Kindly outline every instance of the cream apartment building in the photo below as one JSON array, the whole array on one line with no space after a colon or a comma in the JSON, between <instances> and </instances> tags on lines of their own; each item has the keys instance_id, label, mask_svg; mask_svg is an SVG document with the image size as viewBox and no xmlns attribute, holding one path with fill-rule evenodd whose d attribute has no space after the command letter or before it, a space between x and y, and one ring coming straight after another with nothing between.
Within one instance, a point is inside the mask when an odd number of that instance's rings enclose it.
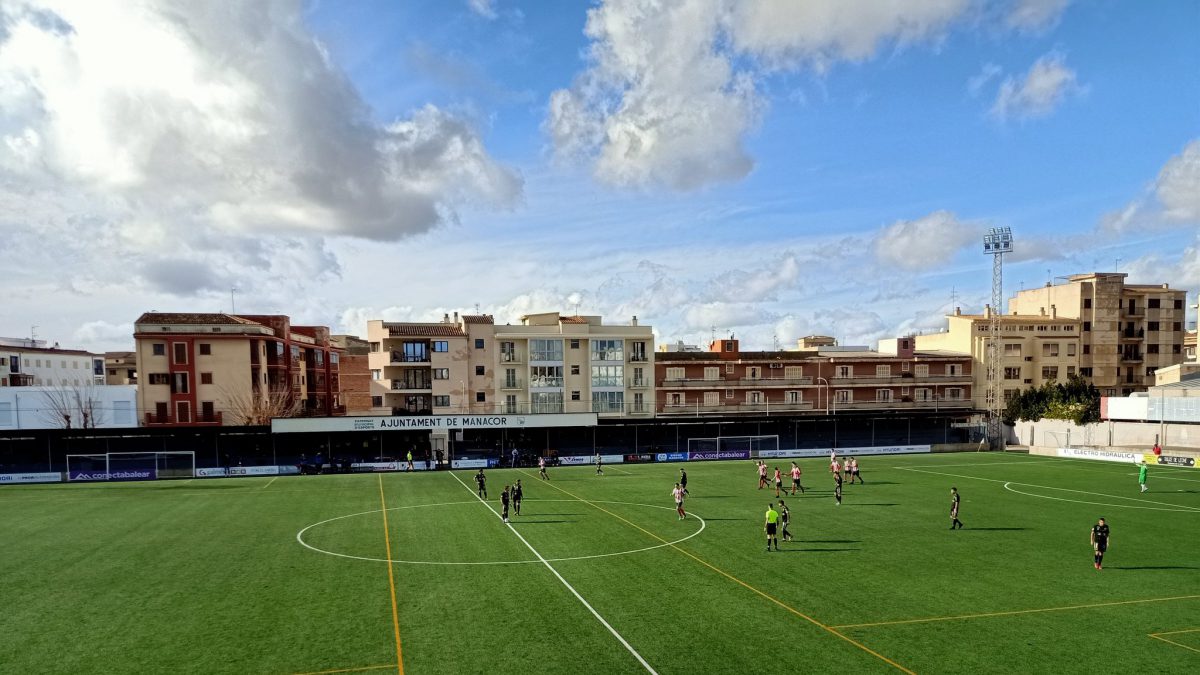
<instances>
[{"instance_id":1,"label":"cream apartment building","mask_svg":"<svg viewBox=\"0 0 1200 675\"><path fill-rule=\"evenodd\" d=\"M1092 382L1107 396L1124 396L1152 385L1155 369L1184 362L1185 316L1186 291L1169 288L1169 284L1147 285L1125 284L1125 273L1088 273L1069 276L1066 282L1018 292L1009 303L1009 311L1024 315L1048 313L1080 320L1080 372Z\"/></svg>"},{"instance_id":2,"label":"cream apartment building","mask_svg":"<svg viewBox=\"0 0 1200 675\"><path fill-rule=\"evenodd\" d=\"M638 325L635 316L629 325L604 324L601 316L567 316L552 312L522 316L519 324L496 325L491 315L448 315L436 323L368 322L369 359L372 381L372 410L378 414L438 414L471 413L538 414L569 412L595 412L603 416L652 415L654 408L653 368L654 340L651 327Z\"/></svg>"},{"instance_id":3,"label":"cream apartment building","mask_svg":"<svg viewBox=\"0 0 1200 675\"><path fill-rule=\"evenodd\" d=\"M1081 372L1080 359L1082 354L1081 323L1078 319L1058 317L1052 309L1049 313L1028 315L1013 314L1000 316L1000 351L1002 362L999 369L1005 401L1027 388L1039 386L1050 380L1065 381L1067 377ZM991 308L986 306L984 314L963 314L956 308L955 313L947 317L948 329L942 333L916 336L917 350L935 350L970 354L972 359L972 389L975 406L980 409L987 409L987 346L990 333Z\"/></svg>"}]
</instances>

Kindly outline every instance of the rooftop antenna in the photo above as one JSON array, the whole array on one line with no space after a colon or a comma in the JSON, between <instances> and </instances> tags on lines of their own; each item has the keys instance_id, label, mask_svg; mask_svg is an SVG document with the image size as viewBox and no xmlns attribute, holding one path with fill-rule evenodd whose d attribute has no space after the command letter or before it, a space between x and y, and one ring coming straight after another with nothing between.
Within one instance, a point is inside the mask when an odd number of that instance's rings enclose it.
<instances>
[{"instance_id":1,"label":"rooftop antenna","mask_svg":"<svg viewBox=\"0 0 1200 675\"><path fill-rule=\"evenodd\" d=\"M1115 272L1119 272L1120 263L1123 259L1119 257L1116 257L1114 263L1114 270Z\"/></svg>"},{"instance_id":2,"label":"rooftop antenna","mask_svg":"<svg viewBox=\"0 0 1200 675\"><path fill-rule=\"evenodd\" d=\"M715 336L716 334L716 329L714 324L711 328L711 333L710 342L715 342L716 340Z\"/></svg>"},{"instance_id":3,"label":"rooftop antenna","mask_svg":"<svg viewBox=\"0 0 1200 675\"><path fill-rule=\"evenodd\" d=\"M952 286L951 297L951 308L956 307L958 299L958 295L956 291L956 287Z\"/></svg>"},{"instance_id":4,"label":"rooftop antenna","mask_svg":"<svg viewBox=\"0 0 1200 675\"><path fill-rule=\"evenodd\" d=\"M236 314L235 295L236 287L232 285L230 290L231 302L231 314Z\"/></svg>"},{"instance_id":5,"label":"rooftop antenna","mask_svg":"<svg viewBox=\"0 0 1200 675\"><path fill-rule=\"evenodd\" d=\"M36 330L39 326L37 325L32 325L30 331L30 347L36 347L36 336L37 338Z\"/></svg>"},{"instance_id":6,"label":"rooftop antenna","mask_svg":"<svg viewBox=\"0 0 1200 675\"><path fill-rule=\"evenodd\" d=\"M780 345L776 334L772 336L773 342L773 351L779 351Z\"/></svg>"},{"instance_id":7,"label":"rooftop antenna","mask_svg":"<svg viewBox=\"0 0 1200 675\"><path fill-rule=\"evenodd\" d=\"M476 315L480 314L480 306L479 302L474 304L474 308Z\"/></svg>"}]
</instances>

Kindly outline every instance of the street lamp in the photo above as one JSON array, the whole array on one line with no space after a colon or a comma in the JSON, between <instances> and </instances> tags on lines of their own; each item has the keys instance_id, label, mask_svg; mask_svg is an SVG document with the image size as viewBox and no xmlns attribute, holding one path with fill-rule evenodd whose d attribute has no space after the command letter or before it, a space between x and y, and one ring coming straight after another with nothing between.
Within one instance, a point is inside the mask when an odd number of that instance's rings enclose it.
<instances>
[{"instance_id":1,"label":"street lamp","mask_svg":"<svg viewBox=\"0 0 1200 675\"><path fill-rule=\"evenodd\" d=\"M819 376L817 379L819 383L824 383L825 389L825 411L828 415L830 411L830 400L829 393L830 395L829 383L827 379Z\"/></svg>"},{"instance_id":2,"label":"street lamp","mask_svg":"<svg viewBox=\"0 0 1200 675\"><path fill-rule=\"evenodd\" d=\"M460 386L462 394L460 410L465 415L468 411L468 405L467 390L465 386L465 381L460 380Z\"/></svg>"}]
</instances>

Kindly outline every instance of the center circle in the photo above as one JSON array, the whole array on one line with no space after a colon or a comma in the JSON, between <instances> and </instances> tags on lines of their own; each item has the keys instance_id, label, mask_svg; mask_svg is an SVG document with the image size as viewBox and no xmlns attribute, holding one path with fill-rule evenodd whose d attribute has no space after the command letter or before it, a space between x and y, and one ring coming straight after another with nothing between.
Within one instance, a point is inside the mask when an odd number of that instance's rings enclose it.
<instances>
[{"instance_id":1,"label":"center circle","mask_svg":"<svg viewBox=\"0 0 1200 675\"><path fill-rule=\"evenodd\" d=\"M305 541L304 534L308 531L326 524L351 518L380 513L382 508L335 517L311 524L298 531L296 537L299 544L313 551L333 556L364 561L388 563L388 559L373 557L352 555L319 548ZM701 524L699 529L685 537L651 546L609 553L567 557L545 558L545 562L558 562L602 558L634 554L675 545L691 539L704 531L707 522L701 517L689 512L689 517L699 520ZM539 559L499 561L473 561L469 562L402 560L394 558L390 562L394 564L466 566L475 565L508 565L542 563ZM477 500L462 501L390 507L386 511L398 511L402 510L471 504L484 504ZM613 504L669 510L674 511L673 507L618 501L588 500L596 504ZM543 503L556 502L580 502L575 499L539 499L526 501Z\"/></svg>"}]
</instances>

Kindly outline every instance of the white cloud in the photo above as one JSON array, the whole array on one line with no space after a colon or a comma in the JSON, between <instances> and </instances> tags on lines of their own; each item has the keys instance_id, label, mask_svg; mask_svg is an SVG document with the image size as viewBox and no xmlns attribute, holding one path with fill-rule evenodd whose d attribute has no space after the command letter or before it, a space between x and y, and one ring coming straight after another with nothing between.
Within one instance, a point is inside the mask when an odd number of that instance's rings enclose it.
<instances>
[{"instance_id":1,"label":"white cloud","mask_svg":"<svg viewBox=\"0 0 1200 675\"><path fill-rule=\"evenodd\" d=\"M1006 17L1006 24L1013 28L1026 31L1042 31L1053 26L1057 23L1072 0L1015 0Z\"/></svg>"},{"instance_id":2,"label":"white cloud","mask_svg":"<svg viewBox=\"0 0 1200 675\"><path fill-rule=\"evenodd\" d=\"M114 324L104 320L97 320L84 323L73 333L73 338L85 344L106 343L127 343L132 348L134 328L132 322L118 324Z\"/></svg>"},{"instance_id":3,"label":"white cloud","mask_svg":"<svg viewBox=\"0 0 1200 675\"><path fill-rule=\"evenodd\" d=\"M993 63L987 63L982 66L980 72L969 79L967 85L968 92L973 96L978 95L983 88L1002 73L1001 67Z\"/></svg>"},{"instance_id":4,"label":"white cloud","mask_svg":"<svg viewBox=\"0 0 1200 675\"><path fill-rule=\"evenodd\" d=\"M495 7L495 0L467 0L469 8L476 14L492 21L498 17L498 13Z\"/></svg>"},{"instance_id":5,"label":"white cloud","mask_svg":"<svg viewBox=\"0 0 1200 675\"><path fill-rule=\"evenodd\" d=\"M1010 118L1024 119L1046 116L1061 104L1067 96L1081 92L1075 71L1065 65L1065 56L1055 53L1050 53L1038 59L1021 81L1009 76L1001 85L990 113L999 120L1006 120Z\"/></svg>"},{"instance_id":6,"label":"white cloud","mask_svg":"<svg viewBox=\"0 0 1200 675\"><path fill-rule=\"evenodd\" d=\"M706 302L694 304L687 309L683 318L685 328L703 331L715 328L718 333L726 333L732 328L744 325L756 325L771 319L770 314L761 307L753 303Z\"/></svg>"},{"instance_id":7,"label":"white cloud","mask_svg":"<svg viewBox=\"0 0 1200 675\"><path fill-rule=\"evenodd\" d=\"M1168 220L1195 223L1200 222L1200 139L1192 141L1186 146L1181 154L1171 158L1159 173L1155 187L1155 193L1163 209L1163 214Z\"/></svg>"},{"instance_id":8,"label":"white cloud","mask_svg":"<svg viewBox=\"0 0 1200 675\"><path fill-rule=\"evenodd\" d=\"M897 221L883 229L875 240L873 247L874 254L879 261L910 271L935 268L949 262L965 247L979 242L982 229L980 225L959 220L957 216L949 211L939 210L917 219Z\"/></svg>"}]
</instances>

